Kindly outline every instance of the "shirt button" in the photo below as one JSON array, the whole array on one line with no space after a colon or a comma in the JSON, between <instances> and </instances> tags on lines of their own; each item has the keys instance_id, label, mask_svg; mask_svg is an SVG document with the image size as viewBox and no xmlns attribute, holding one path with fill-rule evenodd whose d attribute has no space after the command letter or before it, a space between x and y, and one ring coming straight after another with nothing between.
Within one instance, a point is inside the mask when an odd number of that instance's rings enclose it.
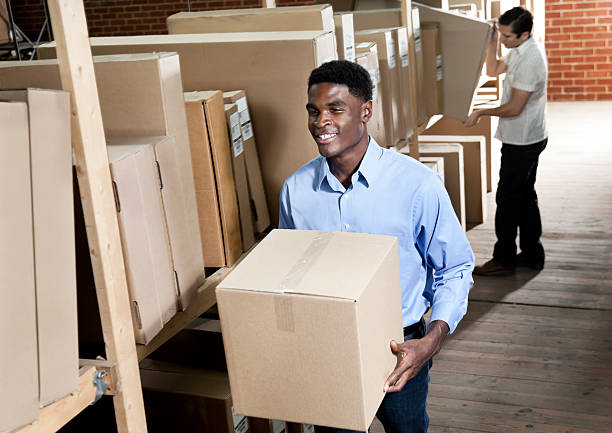
<instances>
[{"instance_id":1,"label":"shirt button","mask_svg":"<svg viewBox=\"0 0 612 433\"><path fill-rule=\"evenodd\" d=\"M345 228L348 229L349 229L350 225L349 224L345 224Z\"/></svg>"}]
</instances>

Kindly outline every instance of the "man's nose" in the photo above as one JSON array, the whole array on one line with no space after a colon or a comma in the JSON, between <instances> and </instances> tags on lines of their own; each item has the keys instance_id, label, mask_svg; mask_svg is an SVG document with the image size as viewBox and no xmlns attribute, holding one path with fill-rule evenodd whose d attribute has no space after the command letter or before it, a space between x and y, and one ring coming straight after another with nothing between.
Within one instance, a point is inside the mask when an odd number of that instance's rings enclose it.
<instances>
[{"instance_id":1,"label":"man's nose","mask_svg":"<svg viewBox=\"0 0 612 433\"><path fill-rule=\"evenodd\" d=\"M318 127L321 127L326 125L330 123L330 118L329 113L325 112L321 112L317 117L315 121L315 125Z\"/></svg>"}]
</instances>

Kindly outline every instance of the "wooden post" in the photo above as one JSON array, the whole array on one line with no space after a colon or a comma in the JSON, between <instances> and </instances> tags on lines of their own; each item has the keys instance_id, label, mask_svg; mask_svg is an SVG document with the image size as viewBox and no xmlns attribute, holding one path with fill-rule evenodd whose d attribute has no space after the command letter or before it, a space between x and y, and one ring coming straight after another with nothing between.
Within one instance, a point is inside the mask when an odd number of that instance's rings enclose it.
<instances>
[{"instance_id":1,"label":"wooden post","mask_svg":"<svg viewBox=\"0 0 612 433\"><path fill-rule=\"evenodd\" d=\"M410 48L409 50L410 78L410 101L412 121L414 128L410 142L410 156L418 160L419 156L418 131L418 118L416 94L417 90L417 78L414 31L412 20L412 13L411 0L401 0L401 12L402 26L406 26L409 37L408 43Z\"/></svg>"},{"instance_id":2,"label":"wooden post","mask_svg":"<svg viewBox=\"0 0 612 433\"><path fill-rule=\"evenodd\" d=\"M120 384L120 388L114 398L117 426L120 433L138 433L147 431L126 279L103 127L83 4L83 0L49 0L48 4L56 42L62 87L71 92L72 142L76 160L76 166L84 214L108 360L116 363Z\"/></svg>"}]
</instances>

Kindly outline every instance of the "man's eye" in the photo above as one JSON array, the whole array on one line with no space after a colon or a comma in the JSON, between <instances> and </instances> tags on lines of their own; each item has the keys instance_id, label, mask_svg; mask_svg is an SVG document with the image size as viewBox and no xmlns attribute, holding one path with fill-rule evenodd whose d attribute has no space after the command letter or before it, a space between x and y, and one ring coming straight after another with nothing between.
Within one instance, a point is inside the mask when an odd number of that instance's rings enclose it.
<instances>
[{"instance_id":1,"label":"man's eye","mask_svg":"<svg viewBox=\"0 0 612 433\"><path fill-rule=\"evenodd\" d=\"M333 113L340 113L344 111L340 108L333 108L329 110Z\"/></svg>"}]
</instances>

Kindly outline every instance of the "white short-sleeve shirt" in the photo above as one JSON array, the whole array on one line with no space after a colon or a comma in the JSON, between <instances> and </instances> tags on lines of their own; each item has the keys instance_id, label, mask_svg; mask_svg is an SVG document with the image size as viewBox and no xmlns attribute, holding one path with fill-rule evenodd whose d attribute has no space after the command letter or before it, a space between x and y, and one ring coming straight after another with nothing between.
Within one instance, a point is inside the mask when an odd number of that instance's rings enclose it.
<instances>
[{"instance_id":1,"label":"white short-sleeve shirt","mask_svg":"<svg viewBox=\"0 0 612 433\"><path fill-rule=\"evenodd\" d=\"M511 50L503 59L508 66L503 86L502 105L510 101L513 89L523 90L531 93L529 98L523 110L517 117L500 117L495 137L505 143L519 145L534 144L548 137L546 121L547 78L548 74L546 57L532 36L518 47Z\"/></svg>"}]
</instances>

